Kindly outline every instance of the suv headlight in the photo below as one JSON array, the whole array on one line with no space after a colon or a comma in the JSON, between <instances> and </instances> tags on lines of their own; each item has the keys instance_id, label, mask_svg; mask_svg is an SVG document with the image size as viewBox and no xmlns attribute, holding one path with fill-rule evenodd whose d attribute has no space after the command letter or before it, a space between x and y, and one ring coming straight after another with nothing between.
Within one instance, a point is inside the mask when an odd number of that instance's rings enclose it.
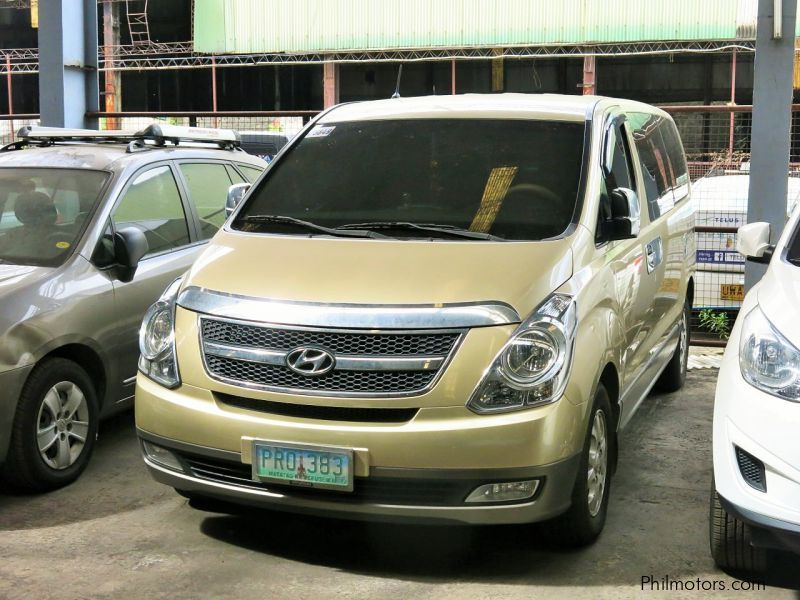
<instances>
[{"instance_id":1,"label":"suv headlight","mask_svg":"<svg viewBox=\"0 0 800 600\"><path fill-rule=\"evenodd\" d=\"M174 336L175 303L182 278L178 278L169 286L158 300L146 311L139 333L139 347L140 351L139 370L145 375L165 387L174 388L180 384L180 379L175 351Z\"/></svg>"},{"instance_id":2,"label":"suv headlight","mask_svg":"<svg viewBox=\"0 0 800 600\"><path fill-rule=\"evenodd\" d=\"M740 370L743 377L749 384L760 390L783 399L800 402L800 351L785 338L773 327L760 308L756 306L744 319L740 338L739 357Z\"/></svg>"},{"instance_id":3,"label":"suv headlight","mask_svg":"<svg viewBox=\"0 0 800 600\"><path fill-rule=\"evenodd\" d=\"M553 294L518 328L501 350L468 401L467 407L473 411L482 414L514 411L553 402L561 396L565 387L571 362L576 324L576 306L573 297L562 294Z\"/></svg>"}]
</instances>

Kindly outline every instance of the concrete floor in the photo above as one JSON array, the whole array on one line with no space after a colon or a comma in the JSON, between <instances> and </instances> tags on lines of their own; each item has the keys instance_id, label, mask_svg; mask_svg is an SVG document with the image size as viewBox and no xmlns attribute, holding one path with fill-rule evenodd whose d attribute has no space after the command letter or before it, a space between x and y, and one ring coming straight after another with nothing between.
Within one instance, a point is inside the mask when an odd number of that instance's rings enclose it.
<instances>
[{"instance_id":1,"label":"concrete floor","mask_svg":"<svg viewBox=\"0 0 800 600\"><path fill-rule=\"evenodd\" d=\"M714 567L708 552L707 528L712 400L716 370L691 371L683 393L649 397L623 436L619 471L613 485L609 519L604 533L594 547L574 552L555 551L538 542L536 527L463 528L375 525L260 512L232 516L193 509L184 499L149 479L139 457L130 413L104 424L92 464L78 483L52 494L33 497L0 495L0 598L187 598L210 597L247 598L505 598L562 597L625 598L642 596L641 577L723 582L729 591L734 580ZM800 598L800 594L787 590L800 588L796 557L776 555L767 582L769 598ZM741 592L726 591L714 597L748 597ZM671 593L670 597L700 597L700 592ZM768 597L763 592L751 592L752 597Z\"/></svg>"}]
</instances>

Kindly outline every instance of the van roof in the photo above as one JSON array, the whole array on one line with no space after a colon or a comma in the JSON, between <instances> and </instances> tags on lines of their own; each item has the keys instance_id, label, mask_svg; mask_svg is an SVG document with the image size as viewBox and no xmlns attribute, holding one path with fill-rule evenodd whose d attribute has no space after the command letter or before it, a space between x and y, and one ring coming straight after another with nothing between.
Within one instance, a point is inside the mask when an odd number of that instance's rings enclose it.
<instances>
[{"instance_id":1,"label":"van roof","mask_svg":"<svg viewBox=\"0 0 800 600\"><path fill-rule=\"evenodd\" d=\"M346 103L338 106L321 116L319 122L324 123L369 120L394 119L445 118L541 119L583 122L594 110L598 103L612 100L604 97L594 96L547 94L504 93L500 94L477 94L443 95L389 99L361 102ZM643 107L650 112L662 112L657 109L640 103L614 99L612 103L622 105L626 108Z\"/></svg>"}]
</instances>

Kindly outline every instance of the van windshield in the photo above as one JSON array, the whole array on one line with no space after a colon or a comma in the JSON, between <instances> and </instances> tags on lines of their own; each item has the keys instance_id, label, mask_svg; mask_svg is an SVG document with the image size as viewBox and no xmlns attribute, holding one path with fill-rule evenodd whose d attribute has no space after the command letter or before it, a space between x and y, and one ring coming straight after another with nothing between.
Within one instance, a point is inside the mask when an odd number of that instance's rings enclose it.
<instances>
[{"instance_id":1,"label":"van windshield","mask_svg":"<svg viewBox=\"0 0 800 600\"><path fill-rule=\"evenodd\" d=\"M63 263L72 251L88 223L88 218L94 209L108 174L104 172L88 170L45 168L0 168L0 263L55 267Z\"/></svg>"},{"instance_id":2,"label":"van windshield","mask_svg":"<svg viewBox=\"0 0 800 600\"><path fill-rule=\"evenodd\" d=\"M584 122L480 119L401 119L318 124L270 169L268 174L251 194L232 225L234 229L253 232L316 235L329 235L379 232L381 237L498 240L539 240L562 235L573 220L579 193L584 141Z\"/></svg>"}]
</instances>

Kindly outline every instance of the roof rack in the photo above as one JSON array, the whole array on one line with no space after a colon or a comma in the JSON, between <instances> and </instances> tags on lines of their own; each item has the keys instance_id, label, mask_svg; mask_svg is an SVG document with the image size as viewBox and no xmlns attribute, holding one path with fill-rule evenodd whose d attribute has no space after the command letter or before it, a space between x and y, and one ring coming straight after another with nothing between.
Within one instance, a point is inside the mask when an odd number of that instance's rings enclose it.
<instances>
[{"instance_id":1,"label":"roof rack","mask_svg":"<svg viewBox=\"0 0 800 600\"><path fill-rule=\"evenodd\" d=\"M239 134L233 130L176 126L167 124L155 123L142 130L113 130L103 131L87 129L28 126L21 128L18 133L20 141L7 146L2 150L14 150L26 145L35 144L46 146L61 142L128 143L128 153L154 146L177 145L184 143L194 143L213 144L223 149L238 149L242 143Z\"/></svg>"}]
</instances>

